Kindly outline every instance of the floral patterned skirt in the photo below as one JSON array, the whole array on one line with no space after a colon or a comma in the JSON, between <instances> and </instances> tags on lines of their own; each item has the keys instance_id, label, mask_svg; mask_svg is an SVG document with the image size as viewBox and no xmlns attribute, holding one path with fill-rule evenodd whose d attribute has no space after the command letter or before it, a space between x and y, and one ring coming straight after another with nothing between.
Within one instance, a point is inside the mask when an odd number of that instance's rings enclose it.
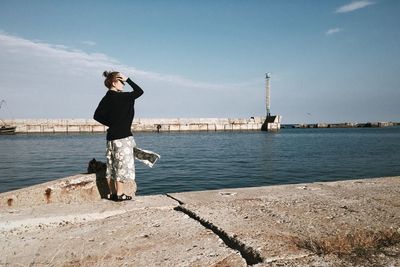
<instances>
[{"instance_id":1,"label":"floral patterned skirt","mask_svg":"<svg viewBox=\"0 0 400 267\"><path fill-rule=\"evenodd\" d=\"M123 182L129 179L135 180L135 165L134 160L135 158L151 168L160 157L158 154L148 150L144 150L137 147L133 135L125 138L109 141L107 141L107 145L106 156L107 159L106 164L107 166L106 177L118 181Z\"/></svg>"}]
</instances>

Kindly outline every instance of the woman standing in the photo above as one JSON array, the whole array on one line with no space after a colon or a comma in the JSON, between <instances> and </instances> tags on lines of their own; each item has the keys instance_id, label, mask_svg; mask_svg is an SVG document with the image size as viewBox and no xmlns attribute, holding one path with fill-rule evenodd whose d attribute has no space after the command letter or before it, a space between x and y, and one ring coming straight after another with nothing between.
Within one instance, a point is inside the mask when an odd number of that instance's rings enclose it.
<instances>
[{"instance_id":1,"label":"woman standing","mask_svg":"<svg viewBox=\"0 0 400 267\"><path fill-rule=\"evenodd\" d=\"M129 196L124 193L124 182L128 179L135 179L134 150L136 146L131 130L131 127L135 112L134 108L135 100L143 94L143 90L129 78L118 72L110 72L106 71L102 74L105 78L104 84L109 90L100 102L94 114L94 119L104 125L108 126L107 135L107 150L106 154L107 158L107 166L106 177L108 180L111 193L108 198L117 201L131 200L133 196ZM122 92L126 82L132 87L133 91L129 92Z\"/></svg>"}]
</instances>

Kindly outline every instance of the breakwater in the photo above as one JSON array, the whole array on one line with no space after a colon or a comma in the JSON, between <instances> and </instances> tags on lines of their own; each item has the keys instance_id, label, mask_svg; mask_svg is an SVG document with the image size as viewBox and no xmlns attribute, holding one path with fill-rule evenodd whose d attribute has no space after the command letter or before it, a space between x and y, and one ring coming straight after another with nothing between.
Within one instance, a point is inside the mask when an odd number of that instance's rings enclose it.
<instances>
[{"instance_id":1,"label":"breakwater","mask_svg":"<svg viewBox=\"0 0 400 267\"><path fill-rule=\"evenodd\" d=\"M239 130L243 131L250 130L261 130L262 126L265 121L266 117L251 117L249 118L151 118L138 118L133 121L132 126L132 131L147 132L163 132L196 131L234 131ZM16 126L16 133L84 133L105 132L108 128L92 119L7 119L2 121L7 125ZM400 126L400 122L378 122L356 123L349 122L343 123L326 123L304 124L280 124L281 118L280 115L278 121L279 126L275 130L282 128L350 128L381 127Z\"/></svg>"},{"instance_id":2,"label":"breakwater","mask_svg":"<svg viewBox=\"0 0 400 267\"><path fill-rule=\"evenodd\" d=\"M247 119L241 118L185 118L147 119L139 118L134 120L132 124L132 130L135 131L160 132L195 131L222 131L245 130L260 130L265 120L265 117L251 117ZM6 125L16 126L16 133L76 133L105 132L107 128L99 123L92 119L16 119L12 120L3 120Z\"/></svg>"}]
</instances>

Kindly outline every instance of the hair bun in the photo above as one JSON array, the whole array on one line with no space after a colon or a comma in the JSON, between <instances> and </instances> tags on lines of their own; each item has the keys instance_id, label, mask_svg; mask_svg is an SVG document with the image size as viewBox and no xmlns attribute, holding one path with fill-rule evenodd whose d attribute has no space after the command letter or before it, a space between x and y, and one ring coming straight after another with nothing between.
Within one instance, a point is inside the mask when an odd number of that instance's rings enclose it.
<instances>
[{"instance_id":1,"label":"hair bun","mask_svg":"<svg viewBox=\"0 0 400 267\"><path fill-rule=\"evenodd\" d=\"M104 71L103 74L104 77L109 77L107 76L111 73L108 71Z\"/></svg>"}]
</instances>

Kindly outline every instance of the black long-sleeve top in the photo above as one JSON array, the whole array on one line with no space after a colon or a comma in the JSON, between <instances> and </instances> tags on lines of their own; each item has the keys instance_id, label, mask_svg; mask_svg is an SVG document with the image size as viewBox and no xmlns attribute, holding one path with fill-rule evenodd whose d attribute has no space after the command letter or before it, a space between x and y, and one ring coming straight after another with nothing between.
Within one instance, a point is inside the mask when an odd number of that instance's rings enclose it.
<instances>
[{"instance_id":1,"label":"black long-sleeve top","mask_svg":"<svg viewBox=\"0 0 400 267\"><path fill-rule=\"evenodd\" d=\"M136 84L132 80L128 78L126 82L132 87L133 91L129 92L118 92L111 90L109 90L100 102L94 114L94 119L104 125L109 127L107 131L107 140L109 141L124 138L130 136L132 136L131 127L135 112L134 108L135 100L143 94L143 90Z\"/></svg>"}]
</instances>

